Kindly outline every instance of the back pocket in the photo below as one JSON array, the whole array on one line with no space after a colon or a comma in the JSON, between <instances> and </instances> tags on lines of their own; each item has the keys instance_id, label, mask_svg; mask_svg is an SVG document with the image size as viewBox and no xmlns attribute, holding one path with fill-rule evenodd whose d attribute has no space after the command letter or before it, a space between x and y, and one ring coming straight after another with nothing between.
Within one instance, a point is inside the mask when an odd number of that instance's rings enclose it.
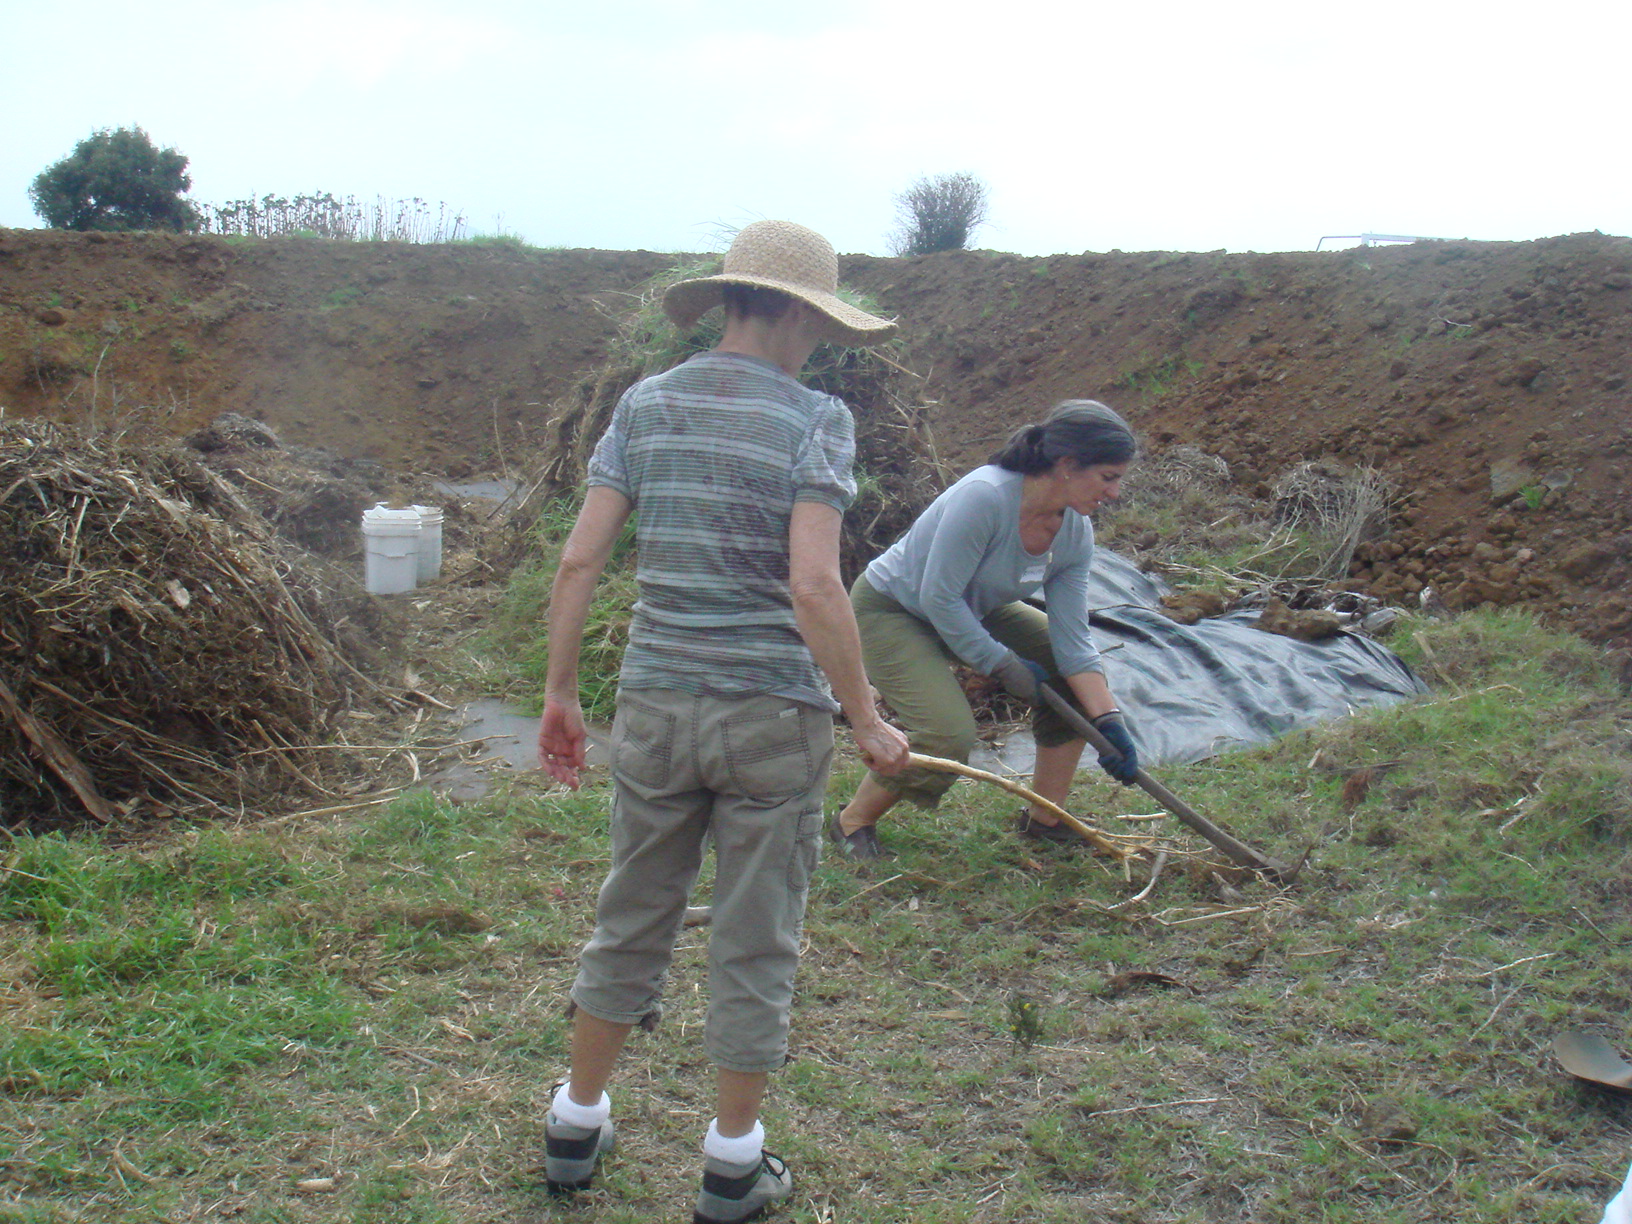
<instances>
[{"instance_id":1,"label":"back pocket","mask_svg":"<svg viewBox=\"0 0 1632 1224\"><path fill-rule=\"evenodd\" d=\"M755 711L730 718L722 724L726 763L732 781L740 794L757 800L780 801L805 793L813 783L816 764L806 721L807 716L821 713L802 706L776 703L757 704Z\"/></svg>"},{"instance_id":2,"label":"back pocket","mask_svg":"<svg viewBox=\"0 0 1632 1224\"><path fill-rule=\"evenodd\" d=\"M624 693L619 699L609 748L610 764L613 773L623 779L651 789L663 789L669 780L677 723L676 716L644 704Z\"/></svg>"}]
</instances>

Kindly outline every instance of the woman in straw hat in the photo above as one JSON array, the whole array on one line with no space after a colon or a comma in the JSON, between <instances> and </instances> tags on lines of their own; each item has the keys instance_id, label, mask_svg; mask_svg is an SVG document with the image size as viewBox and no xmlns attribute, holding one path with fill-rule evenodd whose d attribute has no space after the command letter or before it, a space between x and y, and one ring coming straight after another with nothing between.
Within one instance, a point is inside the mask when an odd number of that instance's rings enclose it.
<instances>
[{"instance_id":1,"label":"woman in straw hat","mask_svg":"<svg viewBox=\"0 0 1632 1224\"><path fill-rule=\"evenodd\" d=\"M768 1073L786 1061L789 1011L810 873L818 857L835 710L845 713L862 757L884 777L905 766L907 741L875 711L838 559L841 514L853 496L853 420L841 401L803 386L795 377L820 341L866 345L889 337L895 326L838 300L836 255L822 236L792 223L765 220L740 231L719 275L675 284L664 297L665 311L683 328L723 304L726 325L719 345L626 391L590 462L585 503L561 557L550 600L546 702L539 735L541 763L554 779L575 788L586 757L576 664L591 595L622 526L638 510L638 601L631 623L610 744L612 861L570 998L575 1012L570 1077L555 1093L546 1124L546 1180L559 1193L584 1187L614 1139L606 1084L632 1026L655 1027L664 978L709 835L716 863L709 948L709 1013L702 1040L717 1070L717 1114L704 1137L704 1168L694 1219L710 1224L746 1219L792 1192L786 1164L764 1151L759 1111Z\"/></svg>"},{"instance_id":2,"label":"woman in straw hat","mask_svg":"<svg viewBox=\"0 0 1632 1224\"><path fill-rule=\"evenodd\" d=\"M894 545L870 564L851 589L867 670L919 753L966 762L976 740L975 718L951 666L958 661L999 680L1010 693L1032 704L1037 751L1033 790L1063 807L1085 744L1055 710L1038 702L1038 685L1049 681L1072 698L1119 751L1098 762L1114 778L1127 784L1138 774L1138 759L1088 630L1087 579L1094 546L1091 513L1119 495L1121 480L1137 451L1135 437L1120 416L1100 402L1081 400L1062 403L1043 422L1023 427L989 461L945 490ZM891 777L872 771L830 826L830 835L850 858L873 859L883 853L874 826L902 797L932 808L955 779L947 773L915 768ZM1019 815L1018 832L1036 841L1075 846L1076 837L1045 809L1025 809ZM1024 601L1041 590L1046 599L1047 614Z\"/></svg>"}]
</instances>

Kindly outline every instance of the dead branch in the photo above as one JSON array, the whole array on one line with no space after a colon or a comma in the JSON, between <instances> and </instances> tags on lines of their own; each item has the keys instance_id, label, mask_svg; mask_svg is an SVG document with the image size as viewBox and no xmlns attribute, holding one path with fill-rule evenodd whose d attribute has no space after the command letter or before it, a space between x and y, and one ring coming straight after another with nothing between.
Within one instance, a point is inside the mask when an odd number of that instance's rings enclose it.
<instances>
[{"instance_id":1,"label":"dead branch","mask_svg":"<svg viewBox=\"0 0 1632 1224\"><path fill-rule=\"evenodd\" d=\"M1055 815L1074 832L1101 851L1120 860L1138 857L1139 853L1114 835L1109 835L1081 821L1070 813L1021 784L995 774L951 760L912 753L909 757L909 765L933 771L953 773L995 785Z\"/></svg>"}]
</instances>

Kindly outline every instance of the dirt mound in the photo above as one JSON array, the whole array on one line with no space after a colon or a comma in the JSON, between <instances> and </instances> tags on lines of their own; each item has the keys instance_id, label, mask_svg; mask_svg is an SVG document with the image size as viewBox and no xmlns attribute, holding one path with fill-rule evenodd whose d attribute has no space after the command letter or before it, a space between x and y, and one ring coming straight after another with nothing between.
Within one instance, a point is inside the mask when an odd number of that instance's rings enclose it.
<instances>
[{"instance_id":1,"label":"dirt mound","mask_svg":"<svg viewBox=\"0 0 1632 1224\"><path fill-rule=\"evenodd\" d=\"M426 467L458 477L468 468L492 468L536 441L542 408L603 357L614 328L606 315L670 259L650 253L528 251L508 246L347 243L317 239L239 240L211 236L0 230L0 402L14 413L41 414L95 424L137 411L166 432L192 433L226 410L267 422L290 447L317 447L403 469Z\"/></svg>"},{"instance_id":2,"label":"dirt mound","mask_svg":"<svg viewBox=\"0 0 1632 1224\"><path fill-rule=\"evenodd\" d=\"M938 402L933 424L943 452L962 466L982 458L1015 422L1062 398L1091 395L1119 407L1157 448L1188 442L1227 461L1236 488L1270 499L1278 478L1301 463L1320 460L1379 468L1405 500L1387 538L1363 550L1353 578L1387 600L1415 601L1428 586L1454 608L1485 602L1532 605L1601 641L1632 637L1632 462L1632 241L1588 234L1526 243L1427 243L1336 252L1261 255L1117 253L1032 259L976 252L898 260L852 260L847 275L902 315L927 394Z\"/></svg>"},{"instance_id":3,"label":"dirt mound","mask_svg":"<svg viewBox=\"0 0 1632 1224\"><path fill-rule=\"evenodd\" d=\"M1484 602L1532 606L1601 641L1632 642L1632 514L1628 452L1632 447L1632 242L1589 233L1528 243L1434 242L1321 254L1114 253L1028 258L985 252L843 260L842 276L902 319L916 391L942 455L960 469L985 457L1013 428L1062 398L1094 396L1123 410L1157 450L1186 443L1227 462L1231 490L1269 502L1286 471L1311 462L1375 467L1405 498L1385 537L1363 546L1350 580L1393 602L1417 600L1425 587L1454 608ZM571 402L607 360L619 317L638 287L677 258L648 252L530 251L503 246L418 247L387 244L0 231L0 402L9 412L97 423L141 409L149 429L190 434L227 410L268 424L291 446L457 477L516 465L547 441L551 406Z\"/></svg>"}]
</instances>

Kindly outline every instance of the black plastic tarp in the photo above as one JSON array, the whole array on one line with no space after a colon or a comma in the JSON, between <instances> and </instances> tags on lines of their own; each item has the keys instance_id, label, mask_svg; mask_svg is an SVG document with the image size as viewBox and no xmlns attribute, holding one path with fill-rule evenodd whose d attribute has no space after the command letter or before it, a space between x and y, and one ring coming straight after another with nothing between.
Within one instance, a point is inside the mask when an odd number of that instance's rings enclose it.
<instances>
[{"instance_id":1,"label":"black plastic tarp","mask_svg":"<svg viewBox=\"0 0 1632 1224\"><path fill-rule=\"evenodd\" d=\"M1348 631L1318 642L1306 642L1254 628L1259 610L1241 610L1185 627L1158 611L1166 586L1103 547L1095 552L1090 592L1094 641L1105 656L1107 677L1146 764L1193 762L1237 747L1266 742L1289 731L1415 698L1428 690L1403 661L1375 640Z\"/></svg>"}]
</instances>

